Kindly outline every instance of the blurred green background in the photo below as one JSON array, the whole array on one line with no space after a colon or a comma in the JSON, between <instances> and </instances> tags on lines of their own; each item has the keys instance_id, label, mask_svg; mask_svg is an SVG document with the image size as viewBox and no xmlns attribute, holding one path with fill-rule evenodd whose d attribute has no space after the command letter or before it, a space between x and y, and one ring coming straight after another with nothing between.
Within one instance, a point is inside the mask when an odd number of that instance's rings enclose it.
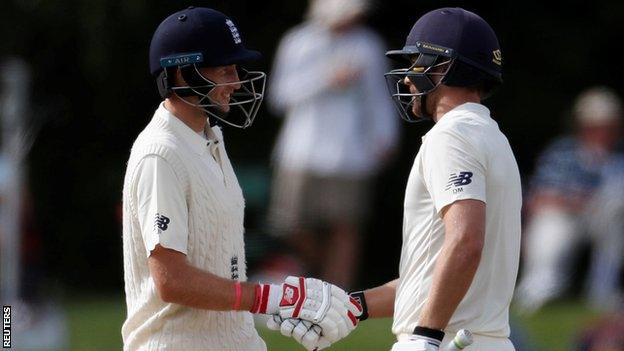
<instances>
[{"instance_id":1,"label":"blurred green background","mask_svg":"<svg viewBox=\"0 0 624 351\"><path fill-rule=\"evenodd\" d=\"M85 297L66 303L71 334L71 350L79 351L84 350L114 350L121 349L121 338L119 332L119 326L125 318L125 306L122 298L102 297ZM589 325L598 315L585 307L579 301L568 300L549 305L537 313L530 316L515 316L513 320L526 326L526 333L533 341L537 349L547 351L560 351L571 350L575 339L578 335L578 327ZM364 321L350 336L333 345L327 350L338 351L346 351L359 350L364 351L389 350L395 340L390 330L391 324L391 319L378 319ZM278 333L259 326L259 330L269 349L273 351L288 351L305 350L302 346Z\"/></svg>"}]
</instances>

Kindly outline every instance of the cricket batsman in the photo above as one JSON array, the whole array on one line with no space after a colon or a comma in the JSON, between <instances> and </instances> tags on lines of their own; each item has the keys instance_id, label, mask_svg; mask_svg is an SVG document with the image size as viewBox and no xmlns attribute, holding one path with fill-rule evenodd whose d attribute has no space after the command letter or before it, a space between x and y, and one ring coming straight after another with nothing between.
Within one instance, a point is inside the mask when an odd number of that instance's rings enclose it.
<instances>
[{"instance_id":1,"label":"cricket batsman","mask_svg":"<svg viewBox=\"0 0 624 351\"><path fill-rule=\"evenodd\" d=\"M264 95L265 73L248 72L241 68L242 64L260 59L260 53L246 48L234 22L222 13L208 8L190 7L166 18L156 29L150 45L150 69L163 100L149 123L136 139L128 162L123 191L123 253L127 317L121 329L125 350L264 351L267 347L254 328L252 313L273 315L281 320L294 319L316 332L298 340L305 343L322 335L328 344L344 337L355 327L363 309L340 288L317 279L289 276L283 284L247 284L243 233L244 198L225 148L223 135L218 123L244 128L252 124Z\"/></svg>"},{"instance_id":2,"label":"cricket batsman","mask_svg":"<svg viewBox=\"0 0 624 351\"><path fill-rule=\"evenodd\" d=\"M425 14L413 26L402 49L387 52L387 56L405 62L406 68L390 71L386 77L393 98L403 117L409 121L431 119L436 123L423 139L408 180L404 203L403 243L398 278L382 286L351 294L363 304L364 312L360 319L394 316L392 331L398 339L391 351L431 351L444 350L460 328L472 331L474 344L466 350L487 351L513 351L514 347L508 338L510 333L508 315L519 264L520 241L521 183L516 161L508 141L481 101L489 96L502 82L501 74L502 56L497 38L491 27L478 15L460 8L441 8ZM282 332L290 330L291 320L281 323Z\"/></svg>"}]
</instances>

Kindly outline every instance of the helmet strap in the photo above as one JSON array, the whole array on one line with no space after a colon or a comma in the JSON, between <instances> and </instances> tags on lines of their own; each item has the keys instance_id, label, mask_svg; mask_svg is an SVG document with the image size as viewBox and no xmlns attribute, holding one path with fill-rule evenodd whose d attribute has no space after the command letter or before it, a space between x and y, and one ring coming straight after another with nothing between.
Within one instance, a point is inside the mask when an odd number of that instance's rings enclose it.
<instances>
[{"instance_id":1,"label":"helmet strap","mask_svg":"<svg viewBox=\"0 0 624 351\"><path fill-rule=\"evenodd\" d=\"M432 114L428 112L427 107L427 98L428 94L424 94L426 95L421 95L419 101L420 99L420 110L422 115L421 118L428 119L432 119L433 121L433 117Z\"/></svg>"}]
</instances>

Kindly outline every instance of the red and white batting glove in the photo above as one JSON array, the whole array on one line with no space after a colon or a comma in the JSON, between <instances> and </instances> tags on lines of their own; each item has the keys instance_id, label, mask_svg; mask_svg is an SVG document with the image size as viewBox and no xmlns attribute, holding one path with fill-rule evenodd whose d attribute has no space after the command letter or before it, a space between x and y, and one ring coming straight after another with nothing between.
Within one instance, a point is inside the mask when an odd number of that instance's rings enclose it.
<instances>
[{"instance_id":1,"label":"red and white batting glove","mask_svg":"<svg viewBox=\"0 0 624 351\"><path fill-rule=\"evenodd\" d=\"M318 325L321 329L321 333L329 343L335 342L348 335L357 326L358 318L362 312L361 306L344 291L336 286L317 279L289 276L282 285L259 284L256 288L256 301L250 312L277 315L283 320L294 318L310 322L314 325Z\"/></svg>"}]
</instances>

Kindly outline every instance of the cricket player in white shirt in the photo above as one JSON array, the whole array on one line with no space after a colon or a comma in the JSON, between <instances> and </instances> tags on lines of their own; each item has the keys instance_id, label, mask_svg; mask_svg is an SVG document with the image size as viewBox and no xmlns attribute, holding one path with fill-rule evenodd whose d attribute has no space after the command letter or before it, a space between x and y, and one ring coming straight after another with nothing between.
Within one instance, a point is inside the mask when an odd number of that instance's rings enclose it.
<instances>
[{"instance_id":1,"label":"cricket player in white shirt","mask_svg":"<svg viewBox=\"0 0 624 351\"><path fill-rule=\"evenodd\" d=\"M404 118L411 121L426 118L432 119L436 124L423 138L407 184L404 207L403 244L398 279L379 287L351 294L362 302L364 313L361 318L394 316L392 331L398 338L391 351L444 351L460 328L473 332L474 344L465 349L479 351L513 351L514 347L508 338L510 332L508 315L519 264L520 240L521 185L517 164L508 141L481 102L501 83L501 51L494 31L480 16L459 8L443 8L427 13L415 23L402 50L389 51L386 55L409 63L409 68L393 70L386 75L392 95Z\"/></svg>"},{"instance_id":2,"label":"cricket player in white shirt","mask_svg":"<svg viewBox=\"0 0 624 351\"><path fill-rule=\"evenodd\" d=\"M134 143L128 163L123 192L123 239L125 288L127 307L127 318L122 327L124 350L264 351L267 347L254 328L252 313L269 314L281 319L297 318L297 326L316 331L312 337L322 334L329 344L353 331L362 308L340 288L316 279L289 276L283 284L247 284L243 233L244 198L224 147L223 134L215 121L244 129L252 124L264 94L265 73L244 71L238 65L259 59L260 53L244 48L240 34L233 21L220 12L206 8L189 7L166 18L157 28L150 46L150 69L156 80L163 100L150 122ZM305 346L309 338L298 338Z\"/></svg>"}]
</instances>

